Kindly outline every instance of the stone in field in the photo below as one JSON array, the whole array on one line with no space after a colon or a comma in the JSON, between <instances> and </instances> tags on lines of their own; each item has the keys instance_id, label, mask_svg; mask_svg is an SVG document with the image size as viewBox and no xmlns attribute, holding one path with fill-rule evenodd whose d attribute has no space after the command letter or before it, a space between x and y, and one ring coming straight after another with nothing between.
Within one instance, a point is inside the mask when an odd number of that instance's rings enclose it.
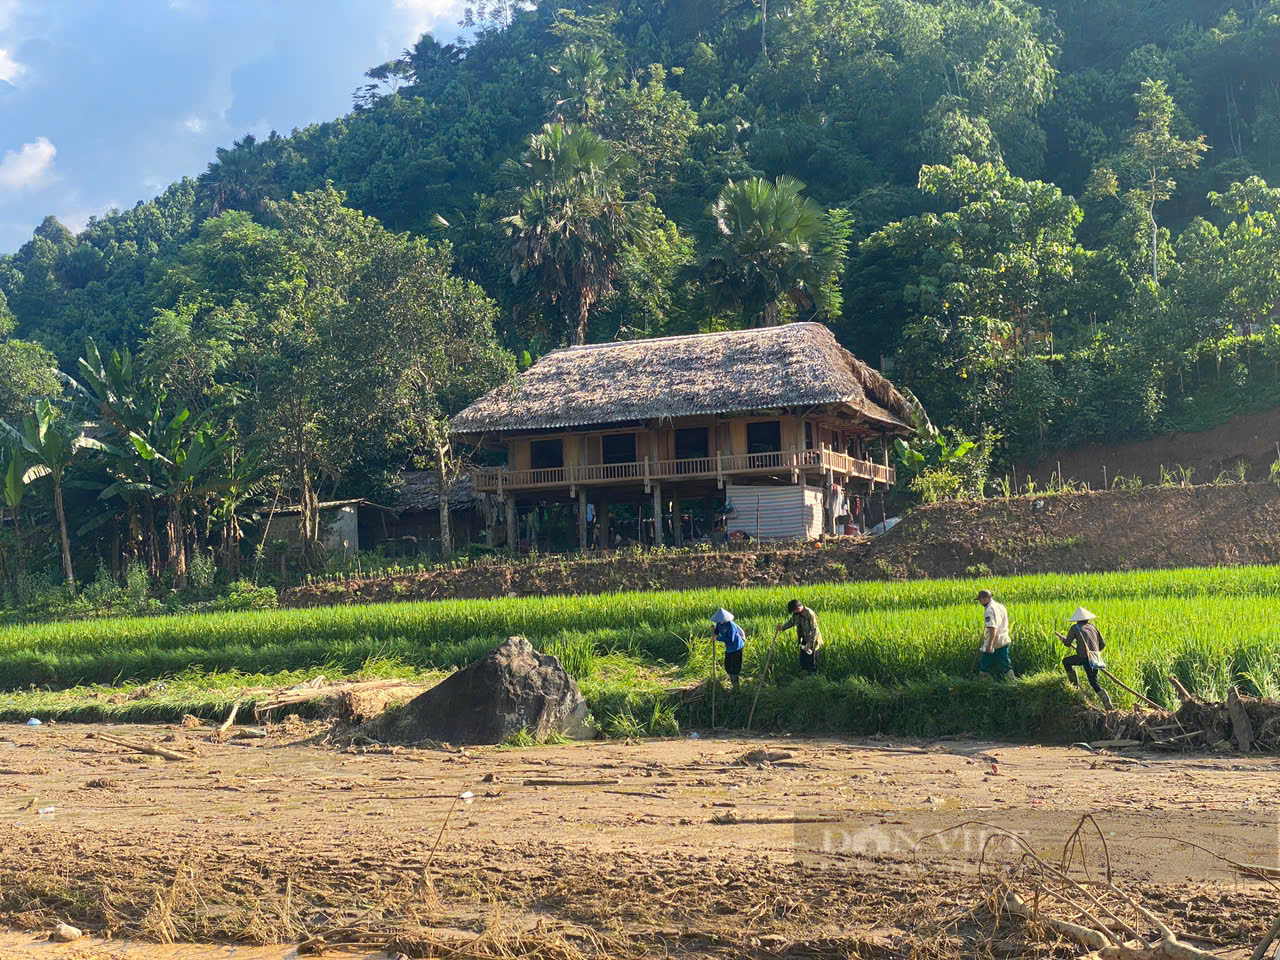
<instances>
[{"instance_id":1,"label":"stone in field","mask_svg":"<svg viewBox=\"0 0 1280 960\"><path fill-rule=\"evenodd\" d=\"M384 718L379 725L384 737L401 741L432 740L456 744L493 744L502 742L523 730L539 741L557 733L577 739L590 739L596 732L587 722L588 708L574 680L555 657L536 651L525 638L513 636L481 660L460 670Z\"/></svg>"}]
</instances>

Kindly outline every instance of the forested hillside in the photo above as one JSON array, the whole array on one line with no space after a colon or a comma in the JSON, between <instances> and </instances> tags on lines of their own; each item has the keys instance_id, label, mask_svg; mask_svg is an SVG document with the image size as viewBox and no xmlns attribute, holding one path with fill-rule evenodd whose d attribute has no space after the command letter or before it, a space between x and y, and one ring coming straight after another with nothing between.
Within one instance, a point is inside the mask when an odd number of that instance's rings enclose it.
<instances>
[{"instance_id":1,"label":"forested hillside","mask_svg":"<svg viewBox=\"0 0 1280 960\"><path fill-rule=\"evenodd\" d=\"M388 469L437 455L440 419L516 363L563 344L822 318L848 347L914 390L936 423L993 441L998 466L1067 445L1212 424L1239 410L1280 402L1280 189L1280 85L1280 2L1259 0L582 0L491 1L468 11L464 41L443 45L426 35L401 57L353 79L353 111L338 120L221 149L206 171L131 209L92 221L77 237L49 218L17 253L0 257L0 311L11 339L0 345L0 416L16 423L41 378L42 347L74 376L87 339L136 354L128 375L168 417L184 409L288 479L286 496L374 488ZM377 346L378 337L421 335L422 302L448 302L450 357L408 356ZM417 305L405 303L392 273L424 264ZM396 302L384 331L366 306L379 299ZM380 376L398 358L432 372ZM337 417L332 405L361 391L369 398ZM456 357L486 357L461 378Z\"/></svg>"}]
</instances>

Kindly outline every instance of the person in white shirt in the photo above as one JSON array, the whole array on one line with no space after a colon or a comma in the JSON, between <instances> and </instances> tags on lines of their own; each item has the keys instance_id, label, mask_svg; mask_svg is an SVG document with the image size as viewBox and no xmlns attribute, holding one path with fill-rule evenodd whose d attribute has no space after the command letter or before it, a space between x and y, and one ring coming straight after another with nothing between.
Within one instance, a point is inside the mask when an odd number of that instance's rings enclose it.
<instances>
[{"instance_id":1,"label":"person in white shirt","mask_svg":"<svg viewBox=\"0 0 1280 960\"><path fill-rule=\"evenodd\" d=\"M1009 650L1011 641L1008 614L1005 606L994 600L991 590L981 589L976 599L984 608L984 638L981 646L980 673L989 677L993 675L1002 679L1014 677Z\"/></svg>"}]
</instances>

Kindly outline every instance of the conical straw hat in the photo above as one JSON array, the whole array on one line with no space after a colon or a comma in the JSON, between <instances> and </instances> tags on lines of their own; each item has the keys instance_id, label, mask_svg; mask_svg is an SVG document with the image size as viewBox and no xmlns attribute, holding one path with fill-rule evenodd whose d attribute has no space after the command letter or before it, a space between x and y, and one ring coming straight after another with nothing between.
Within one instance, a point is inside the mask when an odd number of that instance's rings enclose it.
<instances>
[{"instance_id":1,"label":"conical straw hat","mask_svg":"<svg viewBox=\"0 0 1280 960\"><path fill-rule=\"evenodd\" d=\"M1096 616L1085 608L1081 606L1076 609L1072 615L1068 618L1068 622L1082 622L1095 620Z\"/></svg>"},{"instance_id":2,"label":"conical straw hat","mask_svg":"<svg viewBox=\"0 0 1280 960\"><path fill-rule=\"evenodd\" d=\"M716 610L711 617L711 622L718 624L734 620L734 614L722 608Z\"/></svg>"}]
</instances>

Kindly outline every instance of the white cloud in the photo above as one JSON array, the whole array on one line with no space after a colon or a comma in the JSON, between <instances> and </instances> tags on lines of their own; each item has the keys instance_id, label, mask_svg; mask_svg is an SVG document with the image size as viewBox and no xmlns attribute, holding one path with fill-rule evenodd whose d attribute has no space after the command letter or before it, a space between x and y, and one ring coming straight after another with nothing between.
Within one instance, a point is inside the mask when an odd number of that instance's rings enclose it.
<instances>
[{"instance_id":1,"label":"white cloud","mask_svg":"<svg viewBox=\"0 0 1280 960\"><path fill-rule=\"evenodd\" d=\"M39 137L35 141L25 144L18 150L7 150L0 161L0 188L14 191L39 185L48 177L57 151L55 145L44 137Z\"/></svg>"},{"instance_id":2,"label":"white cloud","mask_svg":"<svg viewBox=\"0 0 1280 960\"><path fill-rule=\"evenodd\" d=\"M443 20L450 17L450 22L457 19L466 5L465 0L394 0L394 9L400 13L406 29L411 34L408 43L415 42L420 34L436 26Z\"/></svg>"},{"instance_id":3,"label":"white cloud","mask_svg":"<svg viewBox=\"0 0 1280 960\"><path fill-rule=\"evenodd\" d=\"M203 133L205 129L205 121L197 114L191 113L183 121L183 127L189 132L195 134Z\"/></svg>"},{"instance_id":4,"label":"white cloud","mask_svg":"<svg viewBox=\"0 0 1280 960\"><path fill-rule=\"evenodd\" d=\"M9 50L5 48L0 48L0 83L5 83L16 86L18 80L27 72L25 66L15 60Z\"/></svg>"}]
</instances>

